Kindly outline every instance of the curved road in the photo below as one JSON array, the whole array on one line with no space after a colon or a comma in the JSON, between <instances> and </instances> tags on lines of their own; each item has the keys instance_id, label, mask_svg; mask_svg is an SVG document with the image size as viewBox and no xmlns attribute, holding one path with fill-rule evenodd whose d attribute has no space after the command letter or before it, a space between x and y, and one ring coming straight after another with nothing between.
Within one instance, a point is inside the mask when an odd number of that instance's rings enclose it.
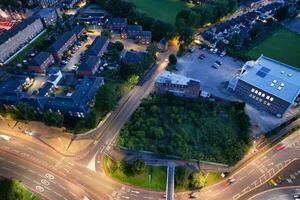
<instances>
[{"instance_id":1,"label":"curved road","mask_svg":"<svg viewBox=\"0 0 300 200\"><path fill-rule=\"evenodd\" d=\"M129 195L131 199L159 199L162 195L161 193L143 190L137 190L131 187L123 185L108 178L105 174L97 173L88 169L84 166L67 158L62 156L44 145L40 145L20 138L11 136L10 141L0 140L0 174L8 178L15 178L24 182L25 185L29 188L47 199L56 200L61 200L72 199L77 200L84 199L85 196L91 199L97 199L101 200L112 199L128 199Z\"/></svg>"}]
</instances>

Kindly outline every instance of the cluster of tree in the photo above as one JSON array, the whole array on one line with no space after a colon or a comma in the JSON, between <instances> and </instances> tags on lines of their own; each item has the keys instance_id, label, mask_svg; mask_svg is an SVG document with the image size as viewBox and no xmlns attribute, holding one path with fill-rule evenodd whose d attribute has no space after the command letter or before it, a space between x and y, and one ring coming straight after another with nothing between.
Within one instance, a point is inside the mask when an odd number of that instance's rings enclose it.
<instances>
[{"instance_id":1,"label":"cluster of tree","mask_svg":"<svg viewBox=\"0 0 300 200\"><path fill-rule=\"evenodd\" d=\"M100 89L97 94L96 97L95 106L94 108L96 112L104 116L106 114L111 111L115 109L119 96L118 88L114 85L110 84L104 84Z\"/></svg>"},{"instance_id":2,"label":"cluster of tree","mask_svg":"<svg viewBox=\"0 0 300 200\"><path fill-rule=\"evenodd\" d=\"M121 0L96 0L97 4L98 3L107 10L114 16L119 17L124 17L128 19L129 23L133 24L137 23L143 26L144 30L148 30L152 31L152 37L154 41L158 41L164 37L172 37L174 34L174 29L173 25L164 22L160 20L157 20L145 14L138 11L136 7L133 3Z\"/></svg>"},{"instance_id":3,"label":"cluster of tree","mask_svg":"<svg viewBox=\"0 0 300 200\"><path fill-rule=\"evenodd\" d=\"M21 1L17 0L0 0L0 5L5 6L6 6L21 7L23 3L27 2L25 0Z\"/></svg>"},{"instance_id":4,"label":"cluster of tree","mask_svg":"<svg viewBox=\"0 0 300 200\"><path fill-rule=\"evenodd\" d=\"M176 24L176 29L180 37L180 41L187 45L192 41L193 37L193 32L194 32L192 27L198 27L202 26L207 23L213 23L220 19L222 17L234 11L237 7L237 1L235 0L216 0L206 4L200 4L196 6L191 9L185 9L181 11L177 14L176 19L175 26Z\"/></svg>"},{"instance_id":5,"label":"cluster of tree","mask_svg":"<svg viewBox=\"0 0 300 200\"><path fill-rule=\"evenodd\" d=\"M25 196L23 195L24 191L24 189L19 181L15 181L7 179L3 179L2 181L0 176L0 199L3 200L13 200L17 199L21 200L25 199Z\"/></svg>"},{"instance_id":6,"label":"cluster of tree","mask_svg":"<svg viewBox=\"0 0 300 200\"><path fill-rule=\"evenodd\" d=\"M130 81L132 79L137 79L133 77L142 77L144 74L153 63L155 62L156 58L156 54L158 50L157 45L155 44L150 44L147 49L147 53L143 62L139 63L133 63L125 64L123 63L120 68L120 70L119 72L122 79L126 81Z\"/></svg>"},{"instance_id":7,"label":"cluster of tree","mask_svg":"<svg viewBox=\"0 0 300 200\"><path fill-rule=\"evenodd\" d=\"M169 154L180 156L184 158L190 158L224 163L229 164L233 164L240 160L246 151L250 142L249 119L243 109L243 105L238 104L228 105L222 105L214 103L179 99L170 95L164 96L154 96L150 99L144 100L139 108L134 114L131 120L124 126L118 139L118 144L127 148L137 150L146 150L158 153Z\"/></svg>"},{"instance_id":8,"label":"cluster of tree","mask_svg":"<svg viewBox=\"0 0 300 200\"><path fill-rule=\"evenodd\" d=\"M107 51L106 53L105 51L105 59L110 62L114 63L115 62L119 62L120 58L121 52L124 48L124 46L121 41L116 41Z\"/></svg>"},{"instance_id":9,"label":"cluster of tree","mask_svg":"<svg viewBox=\"0 0 300 200\"><path fill-rule=\"evenodd\" d=\"M129 176L133 176L142 174L146 169L146 165L144 161L138 160L137 160L132 163L131 164L123 160L121 161L120 161L118 166L121 171L126 175Z\"/></svg>"}]
</instances>

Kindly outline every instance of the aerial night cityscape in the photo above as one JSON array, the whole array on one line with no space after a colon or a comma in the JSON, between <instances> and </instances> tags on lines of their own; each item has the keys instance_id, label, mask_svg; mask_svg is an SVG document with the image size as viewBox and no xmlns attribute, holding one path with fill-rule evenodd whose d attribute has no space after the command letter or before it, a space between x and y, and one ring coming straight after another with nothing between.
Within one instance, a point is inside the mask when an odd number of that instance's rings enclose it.
<instances>
[{"instance_id":1,"label":"aerial night cityscape","mask_svg":"<svg viewBox=\"0 0 300 200\"><path fill-rule=\"evenodd\" d=\"M300 0L0 0L0 200L186 200L190 199L207 200L300 200Z\"/></svg>"}]
</instances>

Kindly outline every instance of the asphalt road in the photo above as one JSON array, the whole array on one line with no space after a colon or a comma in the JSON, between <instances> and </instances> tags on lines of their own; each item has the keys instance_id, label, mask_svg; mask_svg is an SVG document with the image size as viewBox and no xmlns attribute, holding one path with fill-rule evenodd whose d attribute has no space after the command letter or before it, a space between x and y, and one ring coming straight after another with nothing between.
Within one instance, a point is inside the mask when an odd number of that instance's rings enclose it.
<instances>
[{"instance_id":1,"label":"asphalt road","mask_svg":"<svg viewBox=\"0 0 300 200\"><path fill-rule=\"evenodd\" d=\"M296 194L300 194L300 186L296 186L294 187L277 188L269 190L268 190L258 194L248 200L294 200L294 199L292 195Z\"/></svg>"},{"instance_id":2,"label":"asphalt road","mask_svg":"<svg viewBox=\"0 0 300 200\"><path fill-rule=\"evenodd\" d=\"M0 174L5 177L10 178L15 178L22 181L29 189L37 193L46 199L57 200L63 200L70 199L79 200L84 198L85 196L91 199L97 199L101 200L112 199L134 199L138 200L145 199L151 200L152 199L160 199L163 194L158 192L135 189L133 187L125 186L109 178L103 173L98 173L88 169L84 166L67 158L62 156L46 146L37 144L17 137L11 136L10 141L0 140Z\"/></svg>"},{"instance_id":3,"label":"asphalt road","mask_svg":"<svg viewBox=\"0 0 300 200\"><path fill-rule=\"evenodd\" d=\"M225 180L214 185L206 188L200 191L198 199L215 200L224 199L241 200L248 199L243 196L249 192L259 187L268 181L295 160L300 159L300 130L294 133L282 141L281 144L283 144L287 147L284 150L278 151L275 148L276 146L268 150L249 163L247 163L242 167L231 175L230 177L236 179L236 181L230 185ZM184 195L179 199L187 199Z\"/></svg>"}]
</instances>

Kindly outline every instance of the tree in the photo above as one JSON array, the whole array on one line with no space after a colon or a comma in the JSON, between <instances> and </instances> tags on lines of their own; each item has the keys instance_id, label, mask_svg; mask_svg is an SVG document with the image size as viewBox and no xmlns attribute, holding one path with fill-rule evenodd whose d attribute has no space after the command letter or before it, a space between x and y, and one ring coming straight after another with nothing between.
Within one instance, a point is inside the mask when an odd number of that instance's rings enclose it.
<instances>
[{"instance_id":1,"label":"tree","mask_svg":"<svg viewBox=\"0 0 300 200\"><path fill-rule=\"evenodd\" d=\"M117 89L114 85L106 84L104 85L103 85L99 91L96 96L96 100L95 109L96 111L102 113L100 114L105 114L108 112L109 112L115 108L117 103L118 98L118 94Z\"/></svg>"},{"instance_id":2,"label":"tree","mask_svg":"<svg viewBox=\"0 0 300 200\"><path fill-rule=\"evenodd\" d=\"M34 108L26 103L20 103L18 106L18 113L17 111L18 118L25 120L35 120L37 116L35 115L37 115Z\"/></svg>"},{"instance_id":3,"label":"tree","mask_svg":"<svg viewBox=\"0 0 300 200\"><path fill-rule=\"evenodd\" d=\"M170 54L169 59L169 63L173 65L176 65L177 63L177 59L175 55L174 54Z\"/></svg>"},{"instance_id":4,"label":"tree","mask_svg":"<svg viewBox=\"0 0 300 200\"><path fill-rule=\"evenodd\" d=\"M94 110L93 110L85 116L84 123L86 128L91 128L89 129L94 128L95 128L97 124L97 119L96 114Z\"/></svg>"},{"instance_id":5,"label":"tree","mask_svg":"<svg viewBox=\"0 0 300 200\"><path fill-rule=\"evenodd\" d=\"M193 173L192 174L190 178L190 187L194 189L198 189L203 187L205 184L205 176L204 178L200 172L195 172Z\"/></svg>"},{"instance_id":6,"label":"tree","mask_svg":"<svg viewBox=\"0 0 300 200\"><path fill-rule=\"evenodd\" d=\"M114 46L118 51L122 51L124 48L124 46L122 42L118 41L117 40L114 44Z\"/></svg>"},{"instance_id":7,"label":"tree","mask_svg":"<svg viewBox=\"0 0 300 200\"><path fill-rule=\"evenodd\" d=\"M111 39L111 32L107 29L103 29L101 33L102 36L106 36L107 38Z\"/></svg>"},{"instance_id":8,"label":"tree","mask_svg":"<svg viewBox=\"0 0 300 200\"><path fill-rule=\"evenodd\" d=\"M131 166L131 170L133 174L134 175L138 175L144 172L146 168L146 166L145 162L140 160L137 160L133 162Z\"/></svg>"},{"instance_id":9,"label":"tree","mask_svg":"<svg viewBox=\"0 0 300 200\"><path fill-rule=\"evenodd\" d=\"M57 112L46 112L45 114L44 112L43 118L43 122L48 125L51 126L61 127L63 124L64 120L64 116L61 114Z\"/></svg>"},{"instance_id":10,"label":"tree","mask_svg":"<svg viewBox=\"0 0 300 200\"><path fill-rule=\"evenodd\" d=\"M179 166L175 168L175 183L177 187L179 185L184 186L188 186L189 182L189 177L191 173L191 169L190 171L187 167L181 166Z\"/></svg>"}]
</instances>

